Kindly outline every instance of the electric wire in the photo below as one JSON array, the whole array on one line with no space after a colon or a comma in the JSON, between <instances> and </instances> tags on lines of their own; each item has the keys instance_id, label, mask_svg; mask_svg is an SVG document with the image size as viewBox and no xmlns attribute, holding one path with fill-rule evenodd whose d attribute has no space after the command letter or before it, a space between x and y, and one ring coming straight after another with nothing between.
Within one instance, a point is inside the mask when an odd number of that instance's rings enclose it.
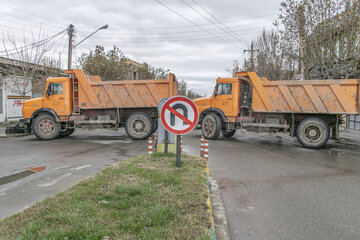
<instances>
[{"instance_id":1,"label":"electric wire","mask_svg":"<svg viewBox=\"0 0 360 240\"><path fill-rule=\"evenodd\" d=\"M237 40L241 41L242 42L246 45L248 44L248 42L240 37L234 34L234 32L230 29L231 31L225 29L221 27L219 27L219 23L216 23L212 20L203 14L199 11L183 0L179 0L186 5L201 16L213 24L218 28L227 33L228 33Z\"/></svg>"},{"instance_id":2,"label":"electric wire","mask_svg":"<svg viewBox=\"0 0 360 240\"><path fill-rule=\"evenodd\" d=\"M235 48L239 49L238 47L232 44L226 40L220 37L219 37L201 26L187 18L181 14L172 9L160 1L158 0L154 0L169 10L182 18L186 20L192 24L214 36L220 40L224 42L230 46Z\"/></svg>"},{"instance_id":3,"label":"electric wire","mask_svg":"<svg viewBox=\"0 0 360 240\"><path fill-rule=\"evenodd\" d=\"M37 42L34 42L28 45L27 45L17 48L6 50L0 51L0 53L8 53L12 51L16 51L17 53L20 49L24 49L20 51L24 51L32 47L38 47L43 45L60 35L67 31L67 29L64 30L54 35L47 38L41 40Z\"/></svg>"},{"instance_id":4,"label":"electric wire","mask_svg":"<svg viewBox=\"0 0 360 240\"><path fill-rule=\"evenodd\" d=\"M230 30L231 32L239 37L242 37L237 33L235 32L221 21L216 17L209 11L204 7L199 4L199 3L194 0L191 0L202 9L216 20L222 25L226 28Z\"/></svg>"}]
</instances>

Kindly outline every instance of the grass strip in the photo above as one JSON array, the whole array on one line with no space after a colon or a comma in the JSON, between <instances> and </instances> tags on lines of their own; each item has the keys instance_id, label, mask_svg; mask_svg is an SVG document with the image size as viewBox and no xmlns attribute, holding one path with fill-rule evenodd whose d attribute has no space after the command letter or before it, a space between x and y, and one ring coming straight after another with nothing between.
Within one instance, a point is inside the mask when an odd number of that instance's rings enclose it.
<instances>
[{"instance_id":1,"label":"grass strip","mask_svg":"<svg viewBox=\"0 0 360 240\"><path fill-rule=\"evenodd\" d=\"M182 155L182 166L179 170L175 164L175 155L156 154L137 156L122 161L75 185L67 190L34 205L12 216L0 221L0 239L47 239L73 240L78 239L145 239L196 239L201 240L210 239L209 229L211 225L206 201L208 195L204 170L206 165L203 159L194 156Z\"/></svg>"}]
</instances>

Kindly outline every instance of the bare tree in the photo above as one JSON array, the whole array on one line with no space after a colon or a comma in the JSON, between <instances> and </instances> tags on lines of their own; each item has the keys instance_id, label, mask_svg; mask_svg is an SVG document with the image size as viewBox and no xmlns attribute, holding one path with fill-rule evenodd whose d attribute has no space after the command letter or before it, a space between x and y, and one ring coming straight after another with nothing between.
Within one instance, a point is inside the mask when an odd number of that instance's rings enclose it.
<instances>
[{"instance_id":1,"label":"bare tree","mask_svg":"<svg viewBox=\"0 0 360 240\"><path fill-rule=\"evenodd\" d=\"M283 42L284 53L290 58L297 62L298 69L302 79L317 78L342 78L351 76L354 71L358 66L359 58L359 42L360 4L358 0L321 0L317 1L309 0L286 0L281 3L278 28Z\"/></svg>"},{"instance_id":2,"label":"bare tree","mask_svg":"<svg viewBox=\"0 0 360 240\"><path fill-rule=\"evenodd\" d=\"M256 71L259 76L267 78L271 80L279 80L292 79L295 77L294 68L294 63L291 58L287 57L284 53L284 48L279 33L274 30L269 31L263 30L262 34L253 42L253 50L256 49L256 54L247 58L245 58L242 69L244 71Z\"/></svg>"},{"instance_id":3,"label":"bare tree","mask_svg":"<svg viewBox=\"0 0 360 240\"><path fill-rule=\"evenodd\" d=\"M8 58L9 62L3 70L3 75L8 76L6 82L5 80L6 87L16 94L21 96L24 100L27 94L32 91L32 88L36 88L44 85L44 76L48 71L50 74L49 68L53 68L56 66L49 65L55 63L45 59L46 54L54 47L54 38L64 32L64 31L48 38L41 29L37 35L31 34L30 40L24 35L21 40L12 35L8 34L7 36L3 35L3 43L4 51L1 52Z\"/></svg>"}]
</instances>

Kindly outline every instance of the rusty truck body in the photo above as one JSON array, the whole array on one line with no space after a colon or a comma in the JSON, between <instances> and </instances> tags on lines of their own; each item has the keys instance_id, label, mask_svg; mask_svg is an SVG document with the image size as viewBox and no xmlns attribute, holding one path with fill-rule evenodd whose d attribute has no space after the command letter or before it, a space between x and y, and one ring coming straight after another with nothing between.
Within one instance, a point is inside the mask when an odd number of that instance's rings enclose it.
<instances>
[{"instance_id":1,"label":"rusty truck body","mask_svg":"<svg viewBox=\"0 0 360 240\"><path fill-rule=\"evenodd\" d=\"M80 70L65 70L71 77L64 77L48 78L46 84L46 89L43 97L31 99L24 102L23 109L23 116L28 132L32 130L36 137L42 140L48 140L71 135L74 131L75 127L90 128L110 128L116 130L121 127L125 127L127 134L134 139L145 139L156 130L157 124L157 104L162 98L175 96L177 93L177 83L175 75L169 73L169 79L155 80L135 80L113 81L102 81L99 76L87 76Z\"/></svg>"},{"instance_id":2,"label":"rusty truck body","mask_svg":"<svg viewBox=\"0 0 360 240\"><path fill-rule=\"evenodd\" d=\"M262 132L266 131L273 132L287 132L292 136L296 136L303 146L311 148L319 148L325 145L330 137L335 139L339 138L339 125L344 115L360 114L360 79L314 80L301 80L269 81L265 78L259 78L255 72L237 72L234 78L217 79L215 90L212 96L195 100L200 112L200 124L205 137L214 139L218 137L221 131L226 138L234 135L237 128L242 128L251 131Z\"/></svg>"}]
</instances>

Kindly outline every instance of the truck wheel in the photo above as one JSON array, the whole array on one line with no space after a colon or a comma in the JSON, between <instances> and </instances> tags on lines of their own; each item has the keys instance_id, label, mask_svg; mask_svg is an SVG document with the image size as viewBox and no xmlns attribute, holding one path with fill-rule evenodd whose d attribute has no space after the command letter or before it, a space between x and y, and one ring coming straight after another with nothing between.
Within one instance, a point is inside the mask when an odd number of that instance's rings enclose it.
<instances>
[{"instance_id":1,"label":"truck wheel","mask_svg":"<svg viewBox=\"0 0 360 240\"><path fill-rule=\"evenodd\" d=\"M310 148L320 148L324 146L327 142L329 138L330 132L329 127L322 119L316 118L307 118L300 122L300 123L297 127L296 133L298 141L305 147Z\"/></svg>"},{"instance_id":2,"label":"truck wheel","mask_svg":"<svg viewBox=\"0 0 360 240\"><path fill-rule=\"evenodd\" d=\"M60 124L56 121L54 117L48 114L39 114L41 115L37 116L33 122L33 131L36 137L40 140L51 140L56 138L59 137L60 133Z\"/></svg>"},{"instance_id":3,"label":"truck wheel","mask_svg":"<svg viewBox=\"0 0 360 240\"><path fill-rule=\"evenodd\" d=\"M236 134L236 129L234 129L234 130L230 132L226 131L226 129L222 129L222 135L225 137L230 137L234 136L235 132Z\"/></svg>"},{"instance_id":4,"label":"truck wheel","mask_svg":"<svg viewBox=\"0 0 360 240\"><path fill-rule=\"evenodd\" d=\"M60 132L59 136L61 137L65 137L69 136L73 133L75 129L73 128L71 129L67 129L66 131Z\"/></svg>"},{"instance_id":5,"label":"truck wheel","mask_svg":"<svg viewBox=\"0 0 360 240\"><path fill-rule=\"evenodd\" d=\"M129 137L130 137L135 140L140 140L145 139L150 136L154 128L152 119L145 113L142 113L138 112L131 115L130 115L125 124L125 129Z\"/></svg>"},{"instance_id":6,"label":"truck wheel","mask_svg":"<svg viewBox=\"0 0 360 240\"><path fill-rule=\"evenodd\" d=\"M210 139L217 139L220 133L221 127L221 121L219 117L215 114L209 114L205 116L202 122L202 132L205 138Z\"/></svg>"}]
</instances>

